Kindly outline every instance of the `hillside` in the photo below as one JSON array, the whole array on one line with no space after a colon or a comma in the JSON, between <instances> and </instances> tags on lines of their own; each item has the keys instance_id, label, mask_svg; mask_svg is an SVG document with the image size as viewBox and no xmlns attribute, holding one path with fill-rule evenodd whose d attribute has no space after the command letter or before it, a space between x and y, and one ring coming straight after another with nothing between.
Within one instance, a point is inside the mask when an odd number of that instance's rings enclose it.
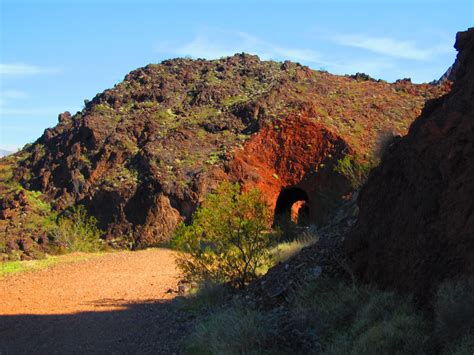
<instances>
[{"instance_id":1,"label":"hillside","mask_svg":"<svg viewBox=\"0 0 474 355\"><path fill-rule=\"evenodd\" d=\"M413 120L419 115L426 100L437 98L450 90L450 83L414 85L408 80L401 80L392 84L374 80L365 75L336 76L289 62L260 61L258 57L246 54L237 54L231 57L211 61L183 59L169 60L132 71L122 82L86 102L83 110L73 115L67 112L60 114L58 125L46 130L39 139L19 152L0 160L0 252L25 258L34 257L36 252L47 249L57 217L71 206L83 203L91 215L96 217L108 240L113 244L140 247L167 241L178 222L189 218L206 193L224 179L240 181L244 186L256 186L262 189L267 200L276 213L286 213L295 200L305 201L309 209L308 215L315 224L330 208L331 204L324 204L319 197L323 195L337 201L352 190L350 179L333 169L345 155L354 156L362 165L372 161L379 137L388 131L403 135Z\"/></svg>"},{"instance_id":2,"label":"hillside","mask_svg":"<svg viewBox=\"0 0 474 355\"><path fill-rule=\"evenodd\" d=\"M392 145L383 156L380 166L373 170L367 183L361 191L359 200L360 212L358 221L346 241L346 249L353 268L358 276L367 281L406 292L413 292L422 300L430 299L440 283L447 279L451 280L474 274L474 139L474 28L458 33L455 46L458 51L455 81L452 90L448 95L428 103L419 118L413 123L408 134Z\"/></svg>"}]
</instances>

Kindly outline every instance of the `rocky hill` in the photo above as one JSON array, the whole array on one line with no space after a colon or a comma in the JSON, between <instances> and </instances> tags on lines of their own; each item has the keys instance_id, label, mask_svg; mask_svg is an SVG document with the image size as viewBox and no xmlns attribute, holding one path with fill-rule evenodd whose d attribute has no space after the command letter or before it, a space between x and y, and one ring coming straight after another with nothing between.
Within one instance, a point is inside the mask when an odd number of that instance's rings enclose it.
<instances>
[{"instance_id":1,"label":"rocky hill","mask_svg":"<svg viewBox=\"0 0 474 355\"><path fill-rule=\"evenodd\" d=\"M350 178L334 168L347 154L360 164L365 164L372 160L379 136L388 131L403 135L412 121L419 115L426 100L437 98L450 90L450 83L414 85L408 79L391 83L376 81L365 75L336 76L289 62L260 61L258 57L239 53L231 57L211 61L205 60L175 59L137 69L128 74L122 82L86 102L83 110L73 115L67 112L60 114L58 125L46 130L38 140L21 151L0 160L0 252L7 253L17 250L22 257L34 256L34 250L47 248L50 233L58 216L70 207L79 204L85 205L89 213L96 217L108 240L117 244L130 243L136 246L151 245L168 240L177 223L189 218L206 193L223 179L238 181L247 186L259 186L275 213L286 214L295 201L305 201L309 218L316 223L333 205L325 200L337 201L352 190Z\"/></svg>"},{"instance_id":2,"label":"rocky hill","mask_svg":"<svg viewBox=\"0 0 474 355\"><path fill-rule=\"evenodd\" d=\"M474 27L467 31L458 33L455 47L458 51L456 75L452 91L445 96L428 102L421 115L412 125L408 134L391 145L384 154L380 166L373 170L367 183L361 191L359 200L360 212L358 221L346 242L346 249L355 272L365 280L404 291L415 292L420 300L427 300L444 279L454 279L474 274L474 79Z\"/></svg>"}]
</instances>

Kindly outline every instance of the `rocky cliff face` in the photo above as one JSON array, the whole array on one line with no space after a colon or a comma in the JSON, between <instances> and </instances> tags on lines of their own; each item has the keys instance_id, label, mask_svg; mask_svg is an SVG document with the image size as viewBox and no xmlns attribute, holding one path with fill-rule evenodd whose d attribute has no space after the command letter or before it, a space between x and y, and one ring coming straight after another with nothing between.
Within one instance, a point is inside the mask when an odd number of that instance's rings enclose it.
<instances>
[{"instance_id":1,"label":"rocky cliff face","mask_svg":"<svg viewBox=\"0 0 474 355\"><path fill-rule=\"evenodd\" d=\"M411 126L408 135L388 147L379 166L372 172L368 181L362 190L359 199L360 213L358 221L346 242L346 250L356 273L364 279L386 287L394 287L403 291L414 292L422 300L426 300L434 289L443 279L460 277L464 274L474 274L474 28L458 33L455 47L458 51L456 76L452 90L449 94L427 103L422 114Z\"/></svg>"},{"instance_id":2,"label":"rocky cliff face","mask_svg":"<svg viewBox=\"0 0 474 355\"><path fill-rule=\"evenodd\" d=\"M122 82L85 103L85 108L74 115L62 113L55 127L46 130L36 142L19 152L0 161L0 234L9 249L34 241L44 243L48 232L43 226L53 213L60 214L71 205L82 204L96 217L109 239L129 237L142 246L167 240L178 222L189 217L208 191L223 178L262 188L271 207L284 211L297 198L312 206L310 216L315 221L325 210L316 195L329 192L341 196L349 190L348 182L334 172L333 165L344 155L353 154L363 161L369 161L380 131L389 130L404 134L408 126L419 113L426 99L438 97L450 89L450 85L416 85L404 80L392 84L372 80L366 76L342 77L316 71L292 62L260 61L255 55L239 54L231 57L213 61L176 59L138 69L128 74ZM286 195L278 202L280 192L286 189Z\"/></svg>"}]
</instances>

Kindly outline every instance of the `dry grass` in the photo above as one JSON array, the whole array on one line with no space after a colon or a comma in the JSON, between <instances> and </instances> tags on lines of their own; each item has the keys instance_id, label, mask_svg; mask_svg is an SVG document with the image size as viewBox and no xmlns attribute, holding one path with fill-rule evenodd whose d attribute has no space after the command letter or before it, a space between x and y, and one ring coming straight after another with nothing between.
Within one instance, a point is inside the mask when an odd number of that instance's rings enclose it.
<instances>
[{"instance_id":1,"label":"dry grass","mask_svg":"<svg viewBox=\"0 0 474 355\"><path fill-rule=\"evenodd\" d=\"M227 308L209 317L197 326L194 332L187 342L187 352L195 354L260 354L264 353L272 336L272 328L263 314L257 311L244 306L243 304L237 303L230 308Z\"/></svg>"},{"instance_id":2,"label":"dry grass","mask_svg":"<svg viewBox=\"0 0 474 355\"><path fill-rule=\"evenodd\" d=\"M24 261L6 261L0 263L0 277L21 273L35 271L44 269L55 265L67 263L71 263L79 261L86 260L103 255L105 253L73 253L65 255L53 256L47 255L44 259Z\"/></svg>"},{"instance_id":3,"label":"dry grass","mask_svg":"<svg viewBox=\"0 0 474 355\"><path fill-rule=\"evenodd\" d=\"M435 308L435 320L433 325L408 297L392 292L383 291L367 286L354 286L328 279L319 279L302 287L288 299L287 312L276 318L274 312L265 312L240 303L235 303L225 308L220 305L217 311L200 322L188 343L188 351L197 354L286 353L316 353L336 355L343 354L364 355L369 354L419 354L436 352L442 354L471 355L474 351L474 338L471 332L474 327L474 279L445 284L440 287ZM429 331L434 327L435 332Z\"/></svg>"},{"instance_id":4,"label":"dry grass","mask_svg":"<svg viewBox=\"0 0 474 355\"><path fill-rule=\"evenodd\" d=\"M317 240L316 236L308 236L310 235L291 241L278 244L278 245L271 250L271 254L274 255L274 259L275 263L284 262L290 259L297 254L304 248L314 244Z\"/></svg>"}]
</instances>

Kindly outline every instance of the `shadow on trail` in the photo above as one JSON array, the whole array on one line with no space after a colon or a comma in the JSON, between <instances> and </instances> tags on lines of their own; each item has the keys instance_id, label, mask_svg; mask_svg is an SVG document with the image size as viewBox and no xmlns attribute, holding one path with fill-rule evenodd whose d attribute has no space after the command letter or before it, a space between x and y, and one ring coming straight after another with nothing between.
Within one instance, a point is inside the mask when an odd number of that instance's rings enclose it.
<instances>
[{"instance_id":1,"label":"shadow on trail","mask_svg":"<svg viewBox=\"0 0 474 355\"><path fill-rule=\"evenodd\" d=\"M179 308L177 301L163 300L155 300L149 302L122 304L123 309L109 311L85 312L73 314L45 315L0 315L0 354L49 353L155 353L170 354L179 352L181 339L189 332L193 322L193 317ZM99 300L96 305L118 304L117 300Z\"/></svg>"}]
</instances>

